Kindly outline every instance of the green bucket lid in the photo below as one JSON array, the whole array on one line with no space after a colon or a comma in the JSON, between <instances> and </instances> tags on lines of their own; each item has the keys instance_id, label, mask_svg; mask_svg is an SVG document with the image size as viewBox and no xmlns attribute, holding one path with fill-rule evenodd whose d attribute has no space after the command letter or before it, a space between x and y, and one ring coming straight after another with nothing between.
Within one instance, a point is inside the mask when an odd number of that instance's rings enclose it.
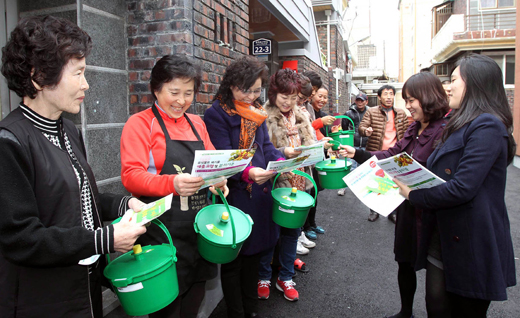
<instances>
[{"instance_id":1,"label":"green bucket lid","mask_svg":"<svg viewBox=\"0 0 520 318\"><path fill-rule=\"evenodd\" d=\"M351 162L343 159L336 159L332 158L320 162L316 164L316 170L321 171L331 172L338 171L347 170L352 164Z\"/></svg>"},{"instance_id":2,"label":"green bucket lid","mask_svg":"<svg viewBox=\"0 0 520 318\"><path fill-rule=\"evenodd\" d=\"M195 225L198 229L198 233L208 240L216 244L233 246L233 234L232 223L230 220L225 204L214 204L206 207L199 211L195 219ZM232 215L235 227L236 237L236 244L245 241L250 234L252 229L253 222L249 215L246 214L237 208L232 206L228 206ZM226 215L228 216L226 220Z\"/></svg>"},{"instance_id":3,"label":"green bucket lid","mask_svg":"<svg viewBox=\"0 0 520 318\"><path fill-rule=\"evenodd\" d=\"M115 287L123 287L140 282L157 275L164 271L167 267L171 266L177 260L173 254L174 248L168 244L150 245L142 247L142 252L137 254L132 251L127 252L108 264L104 271L104 275L111 281Z\"/></svg>"},{"instance_id":4,"label":"green bucket lid","mask_svg":"<svg viewBox=\"0 0 520 318\"><path fill-rule=\"evenodd\" d=\"M314 206L314 198L309 194L305 192L298 190L294 193L293 193L291 188L279 188L272 190L272 195L273 199L279 204L285 206L289 208L308 208Z\"/></svg>"}]
</instances>

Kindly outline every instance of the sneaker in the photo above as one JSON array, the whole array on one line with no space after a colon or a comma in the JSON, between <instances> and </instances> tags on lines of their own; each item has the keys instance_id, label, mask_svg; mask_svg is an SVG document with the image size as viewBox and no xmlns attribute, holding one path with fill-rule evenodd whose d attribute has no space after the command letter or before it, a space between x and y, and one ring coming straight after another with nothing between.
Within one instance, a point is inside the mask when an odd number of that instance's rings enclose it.
<instances>
[{"instance_id":1,"label":"sneaker","mask_svg":"<svg viewBox=\"0 0 520 318\"><path fill-rule=\"evenodd\" d=\"M302 232L298 239L299 243L302 243L300 244L304 246L303 247L310 249L310 248L314 248L316 245L316 243L308 239L303 231Z\"/></svg>"},{"instance_id":2,"label":"sneaker","mask_svg":"<svg viewBox=\"0 0 520 318\"><path fill-rule=\"evenodd\" d=\"M308 239L313 240L317 240L317 236L316 232L315 232L312 230L306 230L308 231L304 231L305 233L305 235Z\"/></svg>"},{"instance_id":3,"label":"sneaker","mask_svg":"<svg viewBox=\"0 0 520 318\"><path fill-rule=\"evenodd\" d=\"M276 287L278 290L283 292L284 294L285 299L289 300L290 301L295 301L299 299L299 295L297 290L293 287L296 285L292 280L285 281L281 281L278 277Z\"/></svg>"},{"instance_id":4,"label":"sneaker","mask_svg":"<svg viewBox=\"0 0 520 318\"><path fill-rule=\"evenodd\" d=\"M258 283L258 298L261 299L268 299L270 294L270 288L271 282L268 280L259 280Z\"/></svg>"},{"instance_id":5,"label":"sneaker","mask_svg":"<svg viewBox=\"0 0 520 318\"><path fill-rule=\"evenodd\" d=\"M311 228L315 233L320 234L324 234L325 232L325 231L321 226L317 226L315 227L311 227Z\"/></svg>"},{"instance_id":6,"label":"sneaker","mask_svg":"<svg viewBox=\"0 0 520 318\"><path fill-rule=\"evenodd\" d=\"M309 254L309 249L303 246L303 244L299 241L298 240L297 245L296 254L301 255L305 255Z\"/></svg>"},{"instance_id":7,"label":"sneaker","mask_svg":"<svg viewBox=\"0 0 520 318\"><path fill-rule=\"evenodd\" d=\"M344 188L339 190L338 191L338 196L344 196L345 194L345 190L347 189Z\"/></svg>"}]
</instances>

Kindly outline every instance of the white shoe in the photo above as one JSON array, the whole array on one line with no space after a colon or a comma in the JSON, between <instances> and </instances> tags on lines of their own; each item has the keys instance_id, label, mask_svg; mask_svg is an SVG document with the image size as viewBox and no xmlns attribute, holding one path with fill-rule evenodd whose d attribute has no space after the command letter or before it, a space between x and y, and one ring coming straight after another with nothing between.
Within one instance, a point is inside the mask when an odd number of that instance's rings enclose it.
<instances>
[{"instance_id":1,"label":"white shoe","mask_svg":"<svg viewBox=\"0 0 520 318\"><path fill-rule=\"evenodd\" d=\"M298 239L298 242L302 244L303 247L310 249L310 248L314 248L316 245L316 243L308 239L303 231L302 232Z\"/></svg>"},{"instance_id":2,"label":"white shoe","mask_svg":"<svg viewBox=\"0 0 520 318\"><path fill-rule=\"evenodd\" d=\"M344 196L345 194L345 190L347 189L344 188L339 190L338 191L338 196Z\"/></svg>"},{"instance_id":3,"label":"white shoe","mask_svg":"<svg viewBox=\"0 0 520 318\"><path fill-rule=\"evenodd\" d=\"M308 249L302 245L303 244L299 241L298 240L296 254L301 255L305 255L309 254L309 249Z\"/></svg>"}]
</instances>

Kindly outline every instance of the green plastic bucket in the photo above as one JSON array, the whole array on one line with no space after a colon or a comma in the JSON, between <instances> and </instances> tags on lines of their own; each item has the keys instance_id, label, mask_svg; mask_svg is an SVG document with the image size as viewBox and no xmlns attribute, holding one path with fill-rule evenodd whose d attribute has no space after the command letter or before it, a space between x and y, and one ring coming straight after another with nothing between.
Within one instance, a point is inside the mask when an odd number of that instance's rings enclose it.
<instances>
[{"instance_id":1,"label":"green plastic bucket","mask_svg":"<svg viewBox=\"0 0 520 318\"><path fill-rule=\"evenodd\" d=\"M161 228L168 238L169 244L153 245L143 246L135 245L133 251L130 251L120 256L111 262L108 254L107 257L108 264L104 271L105 277L110 281L119 300L125 312L130 316L143 316L157 311L165 307L174 301L179 293L178 281L175 263L177 262L176 251L169 233L164 224L157 219L151 221ZM120 218L114 221L114 223L120 222Z\"/></svg>"},{"instance_id":2,"label":"green plastic bucket","mask_svg":"<svg viewBox=\"0 0 520 318\"><path fill-rule=\"evenodd\" d=\"M320 184L323 188L328 189L341 189L347 187L343 179L350 171L352 163L345 159L336 159L333 155L330 159L320 162L316 164L316 169L318 173Z\"/></svg>"},{"instance_id":3,"label":"green plastic bucket","mask_svg":"<svg viewBox=\"0 0 520 318\"><path fill-rule=\"evenodd\" d=\"M272 216L274 222L282 227L295 229L303 226L306 220L310 208L315 206L315 202L317 193L317 187L312 177L302 171L296 170L292 170L292 172L298 175L303 176L312 181L315 191L314 197L303 191L298 190L295 188L277 188L272 190L273 203ZM277 179L280 174L278 174L273 181L273 185L275 185Z\"/></svg>"},{"instance_id":4,"label":"green plastic bucket","mask_svg":"<svg viewBox=\"0 0 520 318\"><path fill-rule=\"evenodd\" d=\"M340 128L339 132L328 133L328 129L326 129L326 133L327 137L331 137L334 140L341 143L341 145L355 146L354 145L354 141L355 127L353 122L352 119L347 116L341 115L337 116L333 116L336 118L344 118L349 120L352 124L353 130L343 130Z\"/></svg>"},{"instance_id":5,"label":"green plastic bucket","mask_svg":"<svg viewBox=\"0 0 520 318\"><path fill-rule=\"evenodd\" d=\"M210 262L218 264L224 264L233 261L237 256L244 242L249 236L252 230L253 221L250 216L246 214L236 207L230 206L221 191L217 190L224 204L215 204L207 206L199 211L195 219L194 228L197 235L197 242L199 252L203 258ZM215 196L213 196L213 203L215 203Z\"/></svg>"}]
</instances>

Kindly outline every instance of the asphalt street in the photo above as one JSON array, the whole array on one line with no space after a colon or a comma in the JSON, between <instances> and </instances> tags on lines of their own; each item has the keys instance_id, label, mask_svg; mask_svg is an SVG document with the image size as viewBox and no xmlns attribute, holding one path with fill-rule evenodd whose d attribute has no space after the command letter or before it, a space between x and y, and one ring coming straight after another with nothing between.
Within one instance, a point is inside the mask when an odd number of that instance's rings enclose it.
<instances>
[{"instance_id":1,"label":"asphalt street","mask_svg":"<svg viewBox=\"0 0 520 318\"><path fill-rule=\"evenodd\" d=\"M283 294L274 287L275 275L269 299L260 301L259 313L261 317L296 317L300 318L323 317L382 317L397 313L400 308L397 279L397 264L394 260L393 247L394 224L382 217L373 223L367 221L369 210L349 190L343 197L337 196L337 190L325 190L319 193L317 223L326 229L326 233L318 237L316 248L312 249L309 255L300 257L311 270L307 273L298 272L294 280L301 299L295 302L290 302L284 299ZM506 201L508 208L516 259L517 277L519 283L520 255L520 169L510 166L508 170ZM520 300L520 287L516 286L508 289L509 300L502 302L492 302L487 317L514 318L519 316ZM415 318L426 318L424 284L425 270L418 272L418 286L414 306ZM225 303L223 299L210 316L210 318L226 318ZM120 308L107 316L108 318L125 317Z\"/></svg>"}]
</instances>

